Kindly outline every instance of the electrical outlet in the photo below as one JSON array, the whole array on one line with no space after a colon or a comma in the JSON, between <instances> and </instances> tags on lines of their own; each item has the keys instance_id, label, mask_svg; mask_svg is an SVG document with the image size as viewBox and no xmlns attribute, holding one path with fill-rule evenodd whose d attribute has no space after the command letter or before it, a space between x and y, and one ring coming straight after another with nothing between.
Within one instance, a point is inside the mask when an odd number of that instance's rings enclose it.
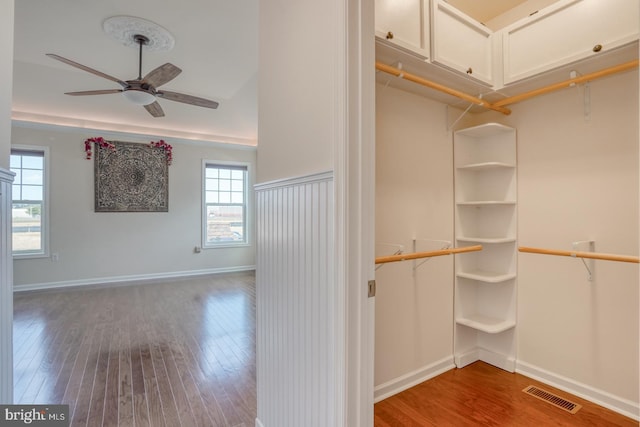
<instances>
[{"instance_id":1,"label":"electrical outlet","mask_svg":"<svg viewBox=\"0 0 640 427\"><path fill-rule=\"evenodd\" d=\"M57 253L52 253L51 257L51 261L54 262L58 262L59 260L59 254Z\"/></svg>"},{"instance_id":2,"label":"electrical outlet","mask_svg":"<svg viewBox=\"0 0 640 427\"><path fill-rule=\"evenodd\" d=\"M194 249L194 253L201 253L201 248L199 246L195 246Z\"/></svg>"}]
</instances>

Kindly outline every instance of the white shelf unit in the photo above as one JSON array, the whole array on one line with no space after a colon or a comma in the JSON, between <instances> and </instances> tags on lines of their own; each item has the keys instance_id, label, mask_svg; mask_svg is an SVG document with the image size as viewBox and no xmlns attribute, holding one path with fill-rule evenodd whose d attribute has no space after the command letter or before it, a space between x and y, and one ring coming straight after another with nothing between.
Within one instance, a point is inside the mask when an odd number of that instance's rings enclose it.
<instances>
[{"instance_id":1,"label":"white shelf unit","mask_svg":"<svg viewBox=\"0 0 640 427\"><path fill-rule=\"evenodd\" d=\"M494 122L454 132L455 197L455 229L457 246L483 244L483 251L461 254L456 257L454 354L455 364L460 368L476 361L481 360L511 372L515 371L516 330L517 254L517 183L516 130Z\"/></svg>"}]
</instances>

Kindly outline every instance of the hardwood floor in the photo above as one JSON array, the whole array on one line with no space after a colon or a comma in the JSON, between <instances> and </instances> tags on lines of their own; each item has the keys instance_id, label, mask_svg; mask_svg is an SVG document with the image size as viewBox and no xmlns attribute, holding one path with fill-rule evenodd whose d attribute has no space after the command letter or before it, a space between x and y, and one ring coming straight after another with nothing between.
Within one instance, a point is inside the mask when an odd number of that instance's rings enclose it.
<instances>
[{"instance_id":1,"label":"hardwood floor","mask_svg":"<svg viewBox=\"0 0 640 427\"><path fill-rule=\"evenodd\" d=\"M247 427L255 425L256 409L255 334L255 279L253 273L238 273L130 286L73 289L15 294L14 302L14 398L16 403L35 404L70 404L71 426L185 426L228 426Z\"/></svg>"},{"instance_id":2,"label":"hardwood floor","mask_svg":"<svg viewBox=\"0 0 640 427\"><path fill-rule=\"evenodd\" d=\"M454 369L380 402L374 406L375 427L384 427L453 426L457 427L474 426L606 426L639 426L638 422L539 382L518 374L509 373L482 362L477 362L461 369ZM583 406L575 415L522 392L529 385L534 385Z\"/></svg>"},{"instance_id":3,"label":"hardwood floor","mask_svg":"<svg viewBox=\"0 0 640 427\"><path fill-rule=\"evenodd\" d=\"M255 280L253 274L241 273L129 286L20 293L14 297L14 396L17 404L70 404L71 426L167 426L254 427L256 414L255 329ZM637 422L520 375L511 374L479 362L461 369L454 369L375 405L375 427L450 426L638 426ZM583 405L574 416L522 392L527 385L535 385Z\"/></svg>"}]
</instances>

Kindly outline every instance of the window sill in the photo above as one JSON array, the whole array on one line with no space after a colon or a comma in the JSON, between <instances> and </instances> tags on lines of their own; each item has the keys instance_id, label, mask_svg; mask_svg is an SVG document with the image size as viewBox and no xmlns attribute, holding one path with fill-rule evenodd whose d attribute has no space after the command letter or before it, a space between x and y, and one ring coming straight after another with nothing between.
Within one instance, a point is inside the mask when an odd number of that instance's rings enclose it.
<instances>
[{"instance_id":1,"label":"window sill","mask_svg":"<svg viewBox=\"0 0 640 427\"><path fill-rule=\"evenodd\" d=\"M221 243L219 244L211 244L207 246L202 246L203 251L204 250L211 249L232 248L240 248L249 247L253 246L249 243Z\"/></svg>"},{"instance_id":2,"label":"window sill","mask_svg":"<svg viewBox=\"0 0 640 427\"><path fill-rule=\"evenodd\" d=\"M45 253L26 253L22 254L13 254L13 259L16 260L34 259L49 258L49 254Z\"/></svg>"}]
</instances>

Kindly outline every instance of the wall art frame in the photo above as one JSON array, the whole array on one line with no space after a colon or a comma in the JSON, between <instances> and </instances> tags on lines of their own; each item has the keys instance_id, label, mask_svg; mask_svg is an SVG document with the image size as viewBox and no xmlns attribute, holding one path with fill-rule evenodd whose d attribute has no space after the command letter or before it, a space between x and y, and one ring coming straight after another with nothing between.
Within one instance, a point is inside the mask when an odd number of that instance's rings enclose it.
<instances>
[{"instance_id":1,"label":"wall art frame","mask_svg":"<svg viewBox=\"0 0 640 427\"><path fill-rule=\"evenodd\" d=\"M108 141L114 145L114 149L100 147L96 146L94 161L95 212L168 212L168 189L169 183L167 154L164 149L153 147L147 144L117 141Z\"/></svg>"}]
</instances>

